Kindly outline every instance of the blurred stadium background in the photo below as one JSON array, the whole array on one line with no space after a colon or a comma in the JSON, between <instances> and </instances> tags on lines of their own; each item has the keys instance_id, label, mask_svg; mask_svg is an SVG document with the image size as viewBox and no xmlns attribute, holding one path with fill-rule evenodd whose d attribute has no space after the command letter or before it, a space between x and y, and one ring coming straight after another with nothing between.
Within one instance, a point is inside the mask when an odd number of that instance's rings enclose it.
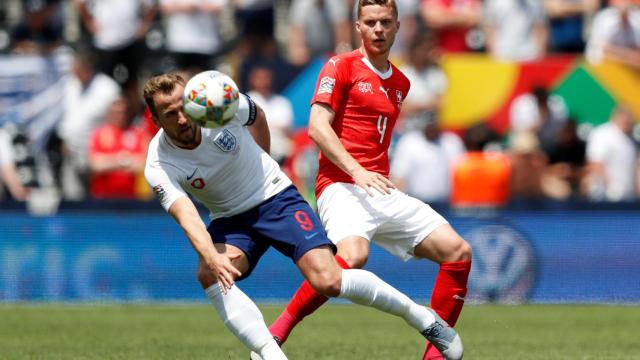
<instances>
[{"instance_id":1,"label":"blurred stadium background","mask_svg":"<svg viewBox=\"0 0 640 360\"><path fill-rule=\"evenodd\" d=\"M637 148L640 132L640 12L635 1L532 0L474 1L398 0L403 27L393 51L394 62L415 74L415 95L397 127L392 176L406 191L434 205L475 249L470 285L468 320L463 312L461 327L475 345L503 346L517 356L492 356L486 348L470 358L638 359L639 345L625 336L638 328L615 311L637 319L640 300L640 172ZM39 322L61 310L70 336L87 314L63 314L76 305L101 304L88 310L103 319L110 316L102 305L206 301L195 279L196 256L178 226L162 211L142 179L140 162L146 142L155 131L138 93L146 78L158 72L180 71L187 75L212 67L231 74L241 87L263 101L274 137L274 155L312 204L316 151L305 134L309 103L319 69L330 54L344 52L358 45L349 23L353 15L349 1L274 0L256 1L3 0L0 4L0 338L0 348L11 349L0 358L202 358L198 351L151 355L131 351L88 356L35 350L15 339L34 335ZM558 352L536 352L513 344L523 338L488 339L480 327L466 322L514 321L511 327L531 320L522 314L549 313L544 328L560 337L581 327L569 327L560 317L603 319L604 330L627 344L614 352L597 342L596 348L568 346L571 356ZM293 264L272 250L261 261L251 278L239 284L259 304L284 304L302 281ZM428 262L401 262L374 246L367 268L415 299L427 303L438 267ZM628 43L595 34L616 32L597 29L599 16L611 16L625 6L631 20ZM472 153L488 154L489 162L500 158L499 171L468 172L460 159ZM536 44L520 52L500 50L500 33L510 31L523 37L504 41ZM602 126L617 124L616 109L622 109L631 122L609 137L592 135ZM588 48L608 42L631 51L620 57L590 54ZM234 339L224 337L220 359L245 356ZM466 17L463 27L436 20L453 16L456 10ZM128 309L139 315L155 309L160 317L168 309L144 305ZM195 306L190 314L215 322L216 316ZM100 21L122 32L101 34ZM546 312L541 304L571 304ZM125 111L111 104L121 95L125 101ZM291 345L300 358L335 358L321 355L306 356ZM366 358L390 358L381 349ZM375 318L364 312L355 323ZM582 311L584 304L608 305ZM590 329L577 343L589 343ZM535 326L523 336L537 337ZM421 134L413 144L402 139ZM365 358L365 354L356 352L350 358ZM331 325L316 325L330 333ZM54 335L37 334L38 341ZM506 308L487 304L521 305ZM22 317L32 325L20 327ZM276 314L267 307L267 318ZM67 305L50 308L50 303Z\"/></svg>"}]
</instances>

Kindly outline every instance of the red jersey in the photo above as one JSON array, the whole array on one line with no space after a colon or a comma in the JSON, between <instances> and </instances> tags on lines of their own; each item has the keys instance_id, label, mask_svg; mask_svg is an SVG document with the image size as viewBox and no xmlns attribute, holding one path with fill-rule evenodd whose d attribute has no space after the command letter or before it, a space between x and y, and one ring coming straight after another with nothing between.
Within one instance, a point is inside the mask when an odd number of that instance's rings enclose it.
<instances>
[{"instance_id":1,"label":"red jersey","mask_svg":"<svg viewBox=\"0 0 640 360\"><path fill-rule=\"evenodd\" d=\"M470 28L449 28L435 31L439 46L443 51L448 53L463 52L467 52L471 50L467 43L467 34ZM438 7L451 10L453 11L470 10L481 5L479 0L422 0L421 5L423 7Z\"/></svg>"},{"instance_id":2,"label":"red jersey","mask_svg":"<svg viewBox=\"0 0 640 360\"><path fill-rule=\"evenodd\" d=\"M381 74L360 51L356 50L332 58L326 63L320 73L312 103L323 103L331 107L336 114L331 125L344 147L355 160L367 170L389 177L388 149L390 144L392 132L400 111L401 105L409 90L410 82L398 68L391 64L387 72ZM316 181L316 196L319 197L324 188L335 182L354 183L353 179L321 153L319 157L319 169Z\"/></svg>"},{"instance_id":3,"label":"red jersey","mask_svg":"<svg viewBox=\"0 0 640 360\"><path fill-rule=\"evenodd\" d=\"M140 129L132 127L128 129L124 130L110 124L104 124L94 131L90 140L90 155L113 155L122 152L128 153L132 156L144 156L146 149L146 145L144 132ZM137 174L122 170L114 170L93 175L90 182L90 187L91 195L96 198L136 198L136 180Z\"/></svg>"}]
</instances>

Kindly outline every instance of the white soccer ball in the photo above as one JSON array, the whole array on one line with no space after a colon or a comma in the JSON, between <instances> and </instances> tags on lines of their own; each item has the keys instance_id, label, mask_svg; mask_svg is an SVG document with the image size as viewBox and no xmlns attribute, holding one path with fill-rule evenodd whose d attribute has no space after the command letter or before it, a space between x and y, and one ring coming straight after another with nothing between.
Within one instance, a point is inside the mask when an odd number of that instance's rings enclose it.
<instances>
[{"instance_id":1,"label":"white soccer ball","mask_svg":"<svg viewBox=\"0 0 640 360\"><path fill-rule=\"evenodd\" d=\"M236 115L238 109L239 97L239 91L237 86L233 80L228 76L218 71L204 71L191 78L187 83L184 90L183 99L184 112L186 116L200 126L208 128L216 128L224 125Z\"/></svg>"}]
</instances>

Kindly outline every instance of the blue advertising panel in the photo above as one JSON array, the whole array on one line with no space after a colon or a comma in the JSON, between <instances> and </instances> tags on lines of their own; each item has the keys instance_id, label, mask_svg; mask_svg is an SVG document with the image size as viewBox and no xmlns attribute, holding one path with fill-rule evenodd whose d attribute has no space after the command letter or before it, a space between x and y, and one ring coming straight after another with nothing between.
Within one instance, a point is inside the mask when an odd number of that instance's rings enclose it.
<instances>
[{"instance_id":1,"label":"blue advertising panel","mask_svg":"<svg viewBox=\"0 0 640 360\"><path fill-rule=\"evenodd\" d=\"M0 301L202 301L206 299L195 278L197 257L181 230L167 214L159 212L114 212L65 213L45 218L31 217L22 212L3 212L0 216ZM474 246L474 260L469 285L469 299L477 302L493 301L506 303L531 302L595 302L640 303L640 211L509 211L496 216L468 217L445 214L455 229ZM414 298L427 302L438 268L436 264L426 261L400 261L374 245L366 268ZM293 262L271 249L262 259L251 277L237 284L249 295L259 302L285 301L293 294L302 279Z\"/></svg>"}]
</instances>

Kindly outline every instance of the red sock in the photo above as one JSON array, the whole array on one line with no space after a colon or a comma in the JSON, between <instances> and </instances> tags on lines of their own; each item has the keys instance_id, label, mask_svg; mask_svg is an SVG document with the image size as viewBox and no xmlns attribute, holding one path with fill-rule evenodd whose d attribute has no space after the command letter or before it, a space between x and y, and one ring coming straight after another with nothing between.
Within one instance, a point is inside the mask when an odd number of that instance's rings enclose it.
<instances>
[{"instance_id":1,"label":"red sock","mask_svg":"<svg viewBox=\"0 0 640 360\"><path fill-rule=\"evenodd\" d=\"M293 296L286 308L269 328L270 333L284 343L295 326L307 316L316 310L328 300L327 297L319 293L305 280ZM336 255L335 257L339 265L344 269L348 269L351 267L340 256Z\"/></svg>"},{"instance_id":2,"label":"red sock","mask_svg":"<svg viewBox=\"0 0 640 360\"><path fill-rule=\"evenodd\" d=\"M462 309L467 291L467 284L469 273L471 269L471 261L454 262L442 263L434 285L433 293L431 299L431 306L438 314L443 319L451 326L455 325ZM427 347L423 356L423 360L443 359L442 355L438 352L436 348L427 343Z\"/></svg>"}]
</instances>

